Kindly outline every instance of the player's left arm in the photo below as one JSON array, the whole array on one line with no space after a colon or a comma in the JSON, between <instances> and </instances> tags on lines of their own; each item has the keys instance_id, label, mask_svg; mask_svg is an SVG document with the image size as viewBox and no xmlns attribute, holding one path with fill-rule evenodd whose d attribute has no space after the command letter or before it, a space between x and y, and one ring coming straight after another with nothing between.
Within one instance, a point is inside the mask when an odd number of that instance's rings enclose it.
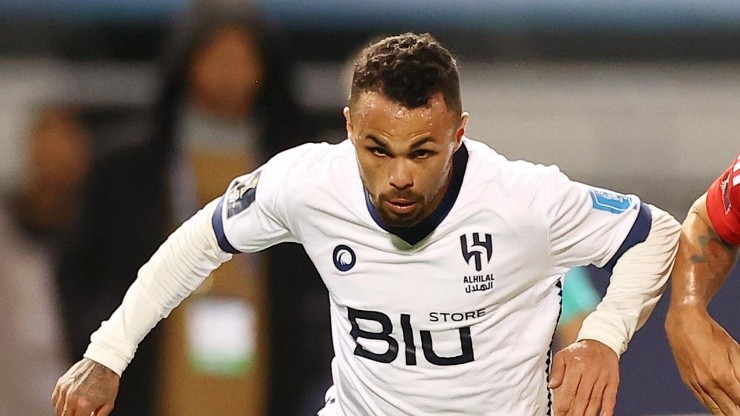
<instances>
[{"instance_id":1,"label":"player's left arm","mask_svg":"<svg viewBox=\"0 0 740 416\"><path fill-rule=\"evenodd\" d=\"M644 241L627 249L615 264L610 284L604 298L593 312L585 319L578 336L578 341L555 354L550 387L557 389L555 405L556 414L595 415L601 410L601 415L613 415L619 379L618 358L625 350L635 331L645 323L663 292L674 261L680 225L672 216L650 205L651 221L650 231Z\"/></svg>"},{"instance_id":2,"label":"player's left arm","mask_svg":"<svg viewBox=\"0 0 740 416\"><path fill-rule=\"evenodd\" d=\"M636 330L644 324L664 291L676 254L680 225L671 215L632 196L623 195L573 182L561 175L551 175L542 182L548 191L544 205L549 211L551 250L556 265L570 267L589 263L612 269L612 277L606 294L595 310L585 319L577 341L555 355L551 374L550 387L556 390L554 409L556 415L612 415L614 410L619 379L619 356L623 353Z\"/></svg>"},{"instance_id":3,"label":"player's left arm","mask_svg":"<svg viewBox=\"0 0 740 416\"><path fill-rule=\"evenodd\" d=\"M619 357L625 350L635 331L644 324L663 292L674 260L680 226L672 216L657 208L643 205L643 213L648 210L650 217L650 229L643 241L625 249L614 265L611 281L604 298L593 312L585 319L577 341L556 354L551 374L550 387L556 390L554 411L556 415L612 415L616 404L617 389L619 384ZM638 217L632 230L646 219ZM629 234L625 241L629 243Z\"/></svg>"},{"instance_id":4,"label":"player's left arm","mask_svg":"<svg viewBox=\"0 0 740 416\"><path fill-rule=\"evenodd\" d=\"M644 325L664 291L675 259L681 226L669 213L651 205L647 205L651 215L650 228L645 240L626 249L614 265L610 282L603 300L598 304L596 310L587 317L578 336L578 340L589 339L597 340L608 346L619 356L626 351L629 342L636 331ZM629 244L629 234L623 244Z\"/></svg>"}]
</instances>

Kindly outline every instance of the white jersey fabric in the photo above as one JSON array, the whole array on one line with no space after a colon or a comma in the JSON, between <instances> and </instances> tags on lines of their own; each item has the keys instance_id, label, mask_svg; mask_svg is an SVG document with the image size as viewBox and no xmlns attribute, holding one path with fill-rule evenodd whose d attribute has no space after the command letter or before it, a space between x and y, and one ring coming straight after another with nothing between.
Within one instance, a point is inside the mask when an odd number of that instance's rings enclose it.
<instances>
[{"instance_id":1,"label":"white jersey fabric","mask_svg":"<svg viewBox=\"0 0 740 416\"><path fill-rule=\"evenodd\" d=\"M209 273L237 252L253 252L284 241L302 242L329 290L335 358L333 365L334 386L327 394L327 405L321 416L408 415L549 415L552 395L547 388L551 341L560 310L562 274L572 266L590 264L615 269L607 293L595 311L585 320L578 339L596 339L621 354L637 328L643 324L662 293L674 259L680 226L670 215L637 199L571 181L556 168L508 161L487 146L466 138L454 157L452 179L441 204L428 218L412 228L395 229L384 225L364 192L353 147L349 140L338 145L309 144L281 153L255 172L233 180L224 197L210 203L175 231L140 270L119 308L93 334L85 355L121 375L147 332L202 283Z\"/></svg>"},{"instance_id":2,"label":"white jersey fabric","mask_svg":"<svg viewBox=\"0 0 740 416\"><path fill-rule=\"evenodd\" d=\"M561 307L561 276L568 268L579 265L609 266L627 248L644 240L650 230L650 211L636 196L625 196L571 181L556 168L509 161L482 143L466 139L454 157L453 178L441 206L429 218L411 229L393 229L384 225L364 193L353 147L349 140L337 145L307 144L279 155L256 172L234 180L214 215L213 224L221 248L232 253L257 251L280 242L290 241L302 243L329 290L335 358L332 367L339 415L426 415L431 414L548 415L552 397L546 386L552 337Z\"/></svg>"}]
</instances>

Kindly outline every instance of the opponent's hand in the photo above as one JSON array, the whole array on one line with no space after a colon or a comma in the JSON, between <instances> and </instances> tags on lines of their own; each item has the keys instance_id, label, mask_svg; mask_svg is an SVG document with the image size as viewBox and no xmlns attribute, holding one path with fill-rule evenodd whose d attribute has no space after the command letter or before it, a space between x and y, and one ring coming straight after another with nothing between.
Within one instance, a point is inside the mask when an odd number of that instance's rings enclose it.
<instances>
[{"instance_id":1,"label":"opponent's hand","mask_svg":"<svg viewBox=\"0 0 740 416\"><path fill-rule=\"evenodd\" d=\"M56 416L108 416L113 409L120 382L120 377L110 369L90 359L84 358L69 369L58 381L52 396L52 403L56 410Z\"/></svg>"},{"instance_id":2,"label":"opponent's hand","mask_svg":"<svg viewBox=\"0 0 740 416\"><path fill-rule=\"evenodd\" d=\"M583 340L574 343L557 353L554 358L549 385L555 392L554 405L555 416L562 416L569 415L578 416L584 415L595 416L599 414L605 416L613 416L619 380L619 360L617 354L610 348L599 341L591 340Z\"/></svg>"},{"instance_id":3,"label":"opponent's hand","mask_svg":"<svg viewBox=\"0 0 740 416\"><path fill-rule=\"evenodd\" d=\"M670 307L665 326L669 342L683 382L693 393L713 414L724 415L740 415L740 381L738 376L740 372L740 346L704 309L691 307L681 308Z\"/></svg>"}]
</instances>

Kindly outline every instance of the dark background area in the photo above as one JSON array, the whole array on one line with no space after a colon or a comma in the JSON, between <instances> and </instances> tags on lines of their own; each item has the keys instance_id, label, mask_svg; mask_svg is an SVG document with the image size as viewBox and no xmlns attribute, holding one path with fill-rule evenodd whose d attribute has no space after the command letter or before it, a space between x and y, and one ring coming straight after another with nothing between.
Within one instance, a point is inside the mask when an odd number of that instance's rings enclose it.
<instances>
[{"instance_id":1,"label":"dark background area","mask_svg":"<svg viewBox=\"0 0 740 416\"><path fill-rule=\"evenodd\" d=\"M671 2L602 0L590 2L564 1L517 2L512 0L449 2L441 1L343 1L264 0L251 2L270 25L283 31L293 43L298 58L308 60L341 60L360 43L372 36L403 31L431 31L464 59L602 60L693 61L735 60L740 56L740 3L734 2L676 0ZM156 57L169 24L188 7L189 0L130 0L112 3L96 0L57 1L45 0L6 0L0 4L0 51L3 56L23 56L52 53L58 56L82 60L103 59L146 60Z\"/></svg>"}]
</instances>

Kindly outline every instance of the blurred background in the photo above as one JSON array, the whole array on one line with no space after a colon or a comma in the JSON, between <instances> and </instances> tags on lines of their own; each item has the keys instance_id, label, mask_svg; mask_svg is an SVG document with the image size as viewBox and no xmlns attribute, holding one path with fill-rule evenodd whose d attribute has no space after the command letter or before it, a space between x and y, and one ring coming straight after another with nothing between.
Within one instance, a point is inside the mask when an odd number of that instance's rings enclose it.
<instances>
[{"instance_id":1,"label":"blurred background","mask_svg":"<svg viewBox=\"0 0 740 416\"><path fill-rule=\"evenodd\" d=\"M458 57L464 109L471 113L468 136L488 143L509 158L557 165L576 180L640 196L683 219L690 205L730 163L738 152L740 116L740 2L727 0L469 0L463 1L309 0L0 0L0 299L0 310L7 319L0 327L0 416L52 414L49 399L56 378L84 352L90 333L114 310L138 269L175 226L226 189L229 179L252 169L280 150L307 141L341 141L345 136L341 112L346 96L349 58L372 39L405 31L431 32ZM330 384L329 365L332 356L326 292L300 247L285 244L253 256L241 256L203 286L145 340L125 376L115 415L312 415L323 403L323 393ZM699 414L703 410L680 381L663 330L667 296L623 357L617 415ZM736 337L740 332L735 306L740 277L735 272L711 306L716 318ZM595 269L588 271L601 292L609 277Z\"/></svg>"}]
</instances>

